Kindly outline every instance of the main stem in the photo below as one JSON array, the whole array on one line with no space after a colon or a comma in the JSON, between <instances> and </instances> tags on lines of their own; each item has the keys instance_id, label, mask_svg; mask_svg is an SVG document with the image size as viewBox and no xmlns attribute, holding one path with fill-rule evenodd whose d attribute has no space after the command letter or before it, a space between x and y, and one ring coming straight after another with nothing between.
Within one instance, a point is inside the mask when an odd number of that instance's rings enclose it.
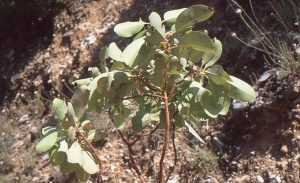
<instances>
[{"instance_id":1,"label":"main stem","mask_svg":"<svg viewBox=\"0 0 300 183\"><path fill-rule=\"evenodd\" d=\"M170 119L169 115L168 100L168 95L166 89L163 93L164 97L165 108L166 122L166 130L164 144L161 156L160 163L159 181L159 183L162 183L163 181L163 163L164 159L168 146L170 130Z\"/></svg>"}]
</instances>

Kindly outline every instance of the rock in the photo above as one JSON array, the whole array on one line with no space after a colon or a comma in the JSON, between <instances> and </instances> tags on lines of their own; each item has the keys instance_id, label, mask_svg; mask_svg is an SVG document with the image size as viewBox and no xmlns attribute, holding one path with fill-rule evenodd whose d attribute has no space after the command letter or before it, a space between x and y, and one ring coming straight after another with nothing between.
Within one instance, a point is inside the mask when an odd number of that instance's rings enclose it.
<instances>
[{"instance_id":1,"label":"rock","mask_svg":"<svg viewBox=\"0 0 300 183\"><path fill-rule=\"evenodd\" d=\"M43 161L45 161L49 159L49 154L47 152L42 158Z\"/></svg>"},{"instance_id":2,"label":"rock","mask_svg":"<svg viewBox=\"0 0 300 183\"><path fill-rule=\"evenodd\" d=\"M288 152L288 147L285 145L283 145L280 150L282 154L287 154Z\"/></svg>"},{"instance_id":3,"label":"rock","mask_svg":"<svg viewBox=\"0 0 300 183\"><path fill-rule=\"evenodd\" d=\"M275 179L278 183L281 183L281 179L280 176L276 176Z\"/></svg>"},{"instance_id":4,"label":"rock","mask_svg":"<svg viewBox=\"0 0 300 183\"><path fill-rule=\"evenodd\" d=\"M259 83L257 84L259 84L265 81L272 76L276 74L276 69L277 68L273 69L267 71L262 74L264 75L261 75L257 82Z\"/></svg>"},{"instance_id":5,"label":"rock","mask_svg":"<svg viewBox=\"0 0 300 183\"><path fill-rule=\"evenodd\" d=\"M224 143L220 141L217 137L213 137L212 139L212 143L215 149L220 149L224 148Z\"/></svg>"},{"instance_id":6,"label":"rock","mask_svg":"<svg viewBox=\"0 0 300 183\"><path fill-rule=\"evenodd\" d=\"M257 181L261 183L264 183L264 179L259 175L257 177Z\"/></svg>"},{"instance_id":7,"label":"rock","mask_svg":"<svg viewBox=\"0 0 300 183\"><path fill-rule=\"evenodd\" d=\"M243 175L245 176L235 178L235 181L238 183L249 182L250 180L250 176L248 175Z\"/></svg>"},{"instance_id":8,"label":"rock","mask_svg":"<svg viewBox=\"0 0 300 183\"><path fill-rule=\"evenodd\" d=\"M32 134L36 134L40 133L40 128L36 126L32 126L34 127L31 127L30 131Z\"/></svg>"},{"instance_id":9,"label":"rock","mask_svg":"<svg viewBox=\"0 0 300 183\"><path fill-rule=\"evenodd\" d=\"M29 114L24 114L26 115L21 116L19 120L18 119L18 123L22 124L23 123L24 123L29 120Z\"/></svg>"}]
</instances>

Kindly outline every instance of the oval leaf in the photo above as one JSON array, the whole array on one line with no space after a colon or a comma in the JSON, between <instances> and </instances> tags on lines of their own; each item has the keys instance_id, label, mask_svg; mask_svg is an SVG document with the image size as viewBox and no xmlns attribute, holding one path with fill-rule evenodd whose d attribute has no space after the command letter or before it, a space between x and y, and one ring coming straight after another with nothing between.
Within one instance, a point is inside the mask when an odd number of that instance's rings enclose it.
<instances>
[{"instance_id":1,"label":"oval leaf","mask_svg":"<svg viewBox=\"0 0 300 183\"><path fill-rule=\"evenodd\" d=\"M134 132L139 132L143 130L151 121L150 115L147 113L143 111L137 111L135 115L132 119L132 128Z\"/></svg>"},{"instance_id":2,"label":"oval leaf","mask_svg":"<svg viewBox=\"0 0 300 183\"><path fill-rule=\"evenodd\" d=\"M114 42L110 44L108 49L108 53L109 57L110 57L115 60L117 61L121 61L121 56L122 52L116 44L115 42Z\"/></svg>"},{"instance_id":3,"label":"oval leaf","mask_svg":"<svg viewBox=\"0 0 300 183\"><path fill-rule=\"evenodd\" d=\"M229 91L230 97L234 99L239 101L246 102L253 100L256 97L254 89L248 84L245 82L233 76L230 76L230 77L232 81L227 81L229 85Z\"/></svg>"},{"instance_id":4,"label":"oval leaf","mask_svg":"<svg viewBox=\"0 0 300 183\"><path fill-rule=\"evenodd\" d=\"M82 149L80 145L77 141L74 141L69 149L67 153L67 161L70 163L74 163L72 164L78 163L76 164L82 165L83 163L82 152L81 154Z\"/></svg>"},{"instance_id":5,"label":"oval leaf","mask_svg":"<svg viewBox=\"0 0 300 183\"><path fill-rule=\"evenodd\" d=\"M57 139L58 129L58 127L51 126L50 128L49 126L49 131L45 134L44 138L37 144L36 149L37 152L40 153L48 151L55 143Z\"/></svg>"},{"instance_id":6,"label":"oval leaf","mask_svg":"<svg viewBox=\"0 0 300 183\"><path fill-rule=\"evenodd\" d=\"M126 22L118 24L114 27L114 31L118 36L123 37L130 37L135 34L139 32L144 27L145 23L146 22Z\"/></svg>"},{"instance_id":7,"label":"oval leaf","mask_svg":"<svg viewBox=\"0 0 300 183\"><path fill-rule=\"evenodd\" d=\"M179 41L178 46L181 47L193 48L194 50L206 52L210 53L214 53L213 46L211 39L205 34L198 31L192 31L188 33L182 36L182 37Z\"/></svg>"},{"instance_id":8,"label":"oval leaf","mask_svg":"<svg viewBox=\"0 0 300 183\"><path fill-rule=\"evenodd\" d=\"M70 102L72 105L74 110L75 116L78 118L76 119L81 119L83 116L88 106L88 100L90 91L86 85L84 85L82 86L76 90L71 99Z\"/></svg>"},{"instance_id":9,"label":"oval leaf","mask_svg":"<svg viewBox=\"0 0 300 183\"><path fill-rule=\"evenodd\" d=\"M171 27L174 23L175 25L175 22L180 13L184 11L185 10L187 9L185 8L181 8L183 9L180 9L168 11L164 14L164 20L169 27Z\"/></svg>"},{"instance_id":10,"label":"oval leaf","mask_svg":"<svg viewBox=\"0 0 300 183\"><path fill-rule=\"evenodd\" d=\"M67 111L67 109L65 101L61 100L56 98L56 99L53 100L53 104L54 110L55 115L58 119L63 120Z\"/></svg>"},{"instance_id":11,"label":"oval leaf","mask_svg":"<svg viewBox=\"0 0 300 183\"><path fill-rule=\"evenodd\" d=\"M212 16L214 12L210 10L207 6L201 5L196 5L188 8L181 12L177 18L175 23L176 33L176 34L180 33L191 26L192 25L197 22L201 22L206 20Z\"/></svg>"},{"instance_id":12,"label":"oval leaf","mask_svg":"<svg viewBox=\"0 0 300 183\"><path fill-rule=\"evenodd\" d=\"M82 167L86 172L90 174L94 174L98 172L99 170L99 169L96 163L94 162L96 161L92 154L88 151L82 151L82 155L84 162L82 166Z\"/></svg>"}]
</instances>

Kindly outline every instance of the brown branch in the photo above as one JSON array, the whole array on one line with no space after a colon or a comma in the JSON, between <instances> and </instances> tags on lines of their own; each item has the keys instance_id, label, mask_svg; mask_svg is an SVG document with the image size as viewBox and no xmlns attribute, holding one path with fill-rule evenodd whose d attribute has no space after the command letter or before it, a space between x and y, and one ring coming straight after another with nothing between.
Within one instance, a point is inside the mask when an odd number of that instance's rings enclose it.
<instances>
[{"instance_id":1,"label":"brown branch","mask_svg":"<svg viewBox=\"0 0 300 183\"><path fill-rule=\"evenodd\" d=\"M119 99L124 100L126 100L135 98L147 96L151 97L164 98L164 97L158 95L152 94L142 94L140 95L134 96L122 98Z\"/></svg>"},{"instance_id":2,"label":"brown branch","mask_svg":"<svg viewBox=\"0 0 300 183\"><path fill-rule=\"evenodd\" d=\"M168 98L170 98L174 91L177 85L183 82L185 78L189 76L190 74L191 76L192 71L191 71L186 75L181 79L181 80L174 84L169 94Z\"/></svg>"},{"instance_id":3,"label":"brown branch","mask_svg":"<svg viewBox=\"0 0 300 183\"><path fill-rule=\"evenodd\" d=\"M158 91L162 92L163 90L159 88L154 88L151 86L150 85L146 80L146 77L149 77L147 76L145 76L143 73L139 72L138 71L138 76L140 76L142 81L143 81L143 82L150 90L154 91Z\"/></svg>"},{"instance_id":4,"label":"brown branch","mask_svg":"<svg viewBox=\"0 0 300 183\"><path fill-rule=\"evenodd\" d=\"M177 164L177 159L178 159L177 155L177 151L175 143L175 133L176 127L174 117L173 120L173 126L172 139L174 154L175 155L174 160L174 166L170 168L170 171L165 182L166 183L168 182L169 178L173 172Z\"/></svg>"},{"instance_id":5,"label":"brown branch","mask_svg":"<svg viewBox=\"0 0 300 183\"><path fill-rule=\"evenodd\" d=\"M99 162L99 175L101 183L103 183L104 182L102 176L102 162L97 152L93 146L87 139L83 133L77 128L79 127L76 127L76 133L78 133L83 139L86 144L88 144L88 145L93 152Z\"/></svg>"},{"instance_id":6,"label":"brown branch","mask_svg":"<svg viewBox=\"0 0 300 183\"><path fill-rule=\"evenodd\" d=\"M142 183L146 183L145 182L144 178L143 178L141 173L136 165L135 161L132 155L133 155L132 145L125 139L121 131L119 130L117 130L123 141L127 146L128 147L129 155L133 168L137 174L139 178Z\"/></svg>"}]
</instances>

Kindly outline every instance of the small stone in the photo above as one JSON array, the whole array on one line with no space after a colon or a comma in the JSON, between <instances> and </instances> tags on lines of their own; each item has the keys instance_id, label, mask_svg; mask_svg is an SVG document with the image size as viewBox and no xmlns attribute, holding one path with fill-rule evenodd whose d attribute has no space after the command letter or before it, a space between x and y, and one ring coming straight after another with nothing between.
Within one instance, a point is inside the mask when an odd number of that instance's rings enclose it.
<instances>
[{"instance_id":1,"label":"small stone","mask_svg":"<svg viewBox=\"0 0 300 183\"><path fill-rule=\"evenodd\" d=\"M40 132L40 128L36 126L32 126L34 127L31 127L30 132L33 134L38 134Z\"/></svg>"},{"instance_id":2,"label":"small stone","mask_svg":"<svg viewBox=\"0 0 300 183\"><path fill-rule=\"evenodd\" d=\"M257 181L261 183L264 183L264 179L259 175L257 177Z\"/></svg>"},{"instance_id":3,"label":"small stone","mask_svg":"<svg viewBox=\"0 0 300 183\"><path fill-rule=\"evenodd\" d=\"M49 159L49 154L47 152L42 158L43 161L45 161Z\"/></svg>"},{"instance_id":4,"label":"small stone","mask_svg":"<svg viewBox=\"0 0 300 183\"><path fill-rule=\"evenodd\" d=\"M288 147L285 145L282 146L280 151L282 152L280 153L287 154L288 152Z\"/></svg>"},{"instance_id":5,"label":"small stone","mask_svg":"<svg viewBox=\"0 0 300 183\"><path fill-rule=\"evenodd\" d=\"M29 120L29 116L30 115L26 114L22 116L21 116L19 120L18 119L18 123L24 123Z\"/></svg>"},{"instance_id":6,"label":"small stone","mask_svg":"<svg viewBox=\"0 0 300 183\"><path fill-rule=\"evenodd\" d=\"M276 176L275 179L278 183L281 183L281 179L280 176Z\"/></svg>"},{"instance_id":7,"label":"small stone","mask_svg":"<svg viewBox=\"0 0 300 183\"><path fill-rule=\"evenodd\" d=\"M250 180L250 176L248 175L243 175L245 176L235 178L235 181L239 183L245 182L249 182Z\"/></svg>"}]
</instances>

